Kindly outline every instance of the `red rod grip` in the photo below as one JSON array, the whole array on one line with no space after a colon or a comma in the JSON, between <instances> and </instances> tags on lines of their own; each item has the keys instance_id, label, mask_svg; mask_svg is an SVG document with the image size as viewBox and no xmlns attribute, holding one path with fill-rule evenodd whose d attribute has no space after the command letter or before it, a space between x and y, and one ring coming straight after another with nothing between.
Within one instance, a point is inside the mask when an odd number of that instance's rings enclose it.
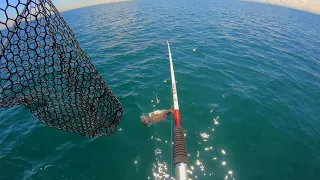
<instances>
[{"instance_id":1,"label":"red rod grip","mask_svg":"<svg viewBox=\"0 0 320 180\"><path fill-rule=\"evenodd\" d=\"M174 110L174 116L175 122L175 126L181 126L180 113L180 111L178 110Z\"/></svg>"}]
</instances>

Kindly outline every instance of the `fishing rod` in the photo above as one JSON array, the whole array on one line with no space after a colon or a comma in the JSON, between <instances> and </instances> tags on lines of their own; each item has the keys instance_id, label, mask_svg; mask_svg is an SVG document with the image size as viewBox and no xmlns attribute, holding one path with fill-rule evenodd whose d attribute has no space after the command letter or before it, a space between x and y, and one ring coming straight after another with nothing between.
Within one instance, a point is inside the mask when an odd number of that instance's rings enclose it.
<instances>
[{"instance_id":1,"label":"fishing rod","mask_svg":"<svg viewBox=\"0 0 320 180\"><path fill-rule=\"evenodd\" d=\"M188 180L188 156L186 146L186 142L184 134L184 130L181 125L181 121L179 108L177 90L175 78L174 69L171 52L170 48L169 41L167 41L169 55L170 67L171 75L172 87L172 91L174 107L174 117L175 123L174 132L174 145L173 149L174 155L175 179L178 180Z\"/></svg>"}]
</instances>

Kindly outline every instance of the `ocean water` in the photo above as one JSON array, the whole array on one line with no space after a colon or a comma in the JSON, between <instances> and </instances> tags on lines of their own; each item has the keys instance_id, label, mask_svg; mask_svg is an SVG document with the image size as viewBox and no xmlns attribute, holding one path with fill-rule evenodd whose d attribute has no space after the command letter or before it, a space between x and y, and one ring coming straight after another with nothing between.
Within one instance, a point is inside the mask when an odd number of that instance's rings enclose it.
<instances>
[{"instance_id":1,"label":"ocean water","mask_svg":"<svg viewBox=\"0 0 320 180\"><path fill-rule=\"evenodd\" d=\"M187 145L189 155L191 179L282 180L318 180L320 176L320 16L295 10L269 5L235 1L188 1L144 0L106 4L63 12L62 15L73 30L81 45L108 85L119 98L124 108L125 113L117 132L111 137L93 139L47 127L40 122L25 108L17 107L0 110L0 180L24 179L171 179L174 171L172 167L172 147L171 143L172 119L149 127L141 125L139 117L154 110L171 108L171 87L167 47L165 41L170 40L175 69L182 120L182 124L186 131Z\"/></svg>"}]
</instances>

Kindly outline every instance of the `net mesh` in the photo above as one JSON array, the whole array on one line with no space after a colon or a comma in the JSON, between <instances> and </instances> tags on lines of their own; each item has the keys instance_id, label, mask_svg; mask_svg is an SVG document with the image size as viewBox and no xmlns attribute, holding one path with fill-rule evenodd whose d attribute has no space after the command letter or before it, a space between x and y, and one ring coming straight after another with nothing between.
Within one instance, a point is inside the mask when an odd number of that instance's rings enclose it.
<instances>
[{"instance_id":1,"label":"net mesh","mask_svg":"<svg viewBox=\"0 0 320 180\"><path fill-rule=\"evenodd\" d=\"M50 0L9 0L0 2L0 37L1 41L0 52L0 108L5 108L15 106L22 105L29 109L41 122L51 127L72 132L90 137L107 136L115 132L123 114L123 110L119 101L107 86L80 46L74 34Z\"/></svg>"}]
</instances>

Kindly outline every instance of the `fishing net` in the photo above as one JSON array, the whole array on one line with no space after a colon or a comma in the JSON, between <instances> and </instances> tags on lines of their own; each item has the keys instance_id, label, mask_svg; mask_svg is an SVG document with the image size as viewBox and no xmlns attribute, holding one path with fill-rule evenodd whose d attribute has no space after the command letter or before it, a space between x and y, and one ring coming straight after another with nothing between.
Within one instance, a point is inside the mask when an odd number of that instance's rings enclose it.
<instances>
[{"instance_id":1,"label":"fishing net","mask_svg":"<svg viewBox=\"0 0 320 180\"><path fill-rule=\"evenodd\" d=\"M105 136L110 135L115 132L122 116L123 110L119 101L107 86L80 46L74 34L50 0L0 0L0 37L1 41L0 52L0 108L4 108L21 105L27 108L42 122L51 127L72 132L90 137Z\"/></svg>"}]
</instances>

